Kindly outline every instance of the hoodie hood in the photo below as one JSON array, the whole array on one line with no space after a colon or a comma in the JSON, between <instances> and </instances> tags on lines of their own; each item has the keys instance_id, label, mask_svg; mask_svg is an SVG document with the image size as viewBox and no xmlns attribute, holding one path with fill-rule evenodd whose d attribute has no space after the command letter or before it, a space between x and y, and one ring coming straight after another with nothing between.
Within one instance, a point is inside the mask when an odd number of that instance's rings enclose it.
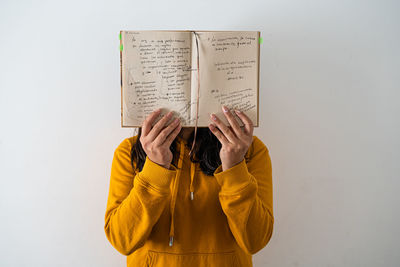
<instances>
[{"instance_id":1,"label":"hoodie hood","mask_svg":"<svg viewBox=\"0 0 400 267\"><path fill-rule=\"evenodd\" d=\"M179 158L178 162L177 171L173 185L171 201L170 206L171 217L170 232L170 237L169 246L173 246L174 236L174 214L176 201L179 188L179 184L180 178L182 172L183 160L184 160L187 143L187 141L178 136L177 137L177 144L179 148ZM190 186L189 191L190 189L190 200L193 201L194 199L194 181L195 175L196 165L194 162L190 161L190 175L191 179Z\"/></svg>"}]
</instances>

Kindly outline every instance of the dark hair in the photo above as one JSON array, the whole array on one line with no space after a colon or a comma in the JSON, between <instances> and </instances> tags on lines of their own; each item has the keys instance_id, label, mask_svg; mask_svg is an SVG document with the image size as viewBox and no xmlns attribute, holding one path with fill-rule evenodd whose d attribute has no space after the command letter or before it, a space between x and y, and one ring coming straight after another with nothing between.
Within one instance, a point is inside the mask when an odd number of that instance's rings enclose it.
<instances>
[{"instance_id":1,"label":"dark hair","mask_svg":"<svg viewBox=\"0 0 400 267\"><path fill-rule=\"evenodd\" d=\"M198 127L197 130L196 140L192 155L190 157L191 162L199 162L202 172L207 175L212 176L214 172L221 163L221 160L219 154L222 145L216 137L210 130L208 127ZM131 154L131 163L133 168L135 169L135 164L140 172L141 171L145 162L146 154L141 144L140 139L142 128L143 127L139 127L138 134L135 144L132 145ZM173 154L173 159L171 164L177 167L178 153L176 153L177 147L177 138L171 143L170 149ZM187 148L191 149L194 137L194 130L189 137L187 143Z\"/></svg>"}]
</instances>

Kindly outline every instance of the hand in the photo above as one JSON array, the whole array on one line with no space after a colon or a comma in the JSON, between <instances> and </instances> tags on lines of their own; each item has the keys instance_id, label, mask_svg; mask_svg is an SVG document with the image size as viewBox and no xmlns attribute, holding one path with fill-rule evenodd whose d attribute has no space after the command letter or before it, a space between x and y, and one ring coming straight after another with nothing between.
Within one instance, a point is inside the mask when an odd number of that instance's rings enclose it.
<instances>
[{"instance_id":1,"label":"hand","mask_svg":"<svg viewBox=\"0 0 400 267\"><path fill-rule=\"evenodd\" d=\"M253 124L250 118L242 112L235 112L244 124L244 132L241 128L233 115L227 106L225 112L224 108L225 106L222 107L225 116L230 124L230 126L226 126L218 117L211 113L211 118L215 117L214 121L217 127L212 123L208 126L214 135L218 138L222 145L220 152L220 157L222 164L222 170L224 171L228 169L241 162L246 154L249 148L252 143L253 137Z\"/></svg>"},{"instance_id":2,"label":"hand","mask_svg":"<svg viewBox=\"0 0 400 267\"><path fill-rule=\"evenodd\" d=\"M158 164L168 169L169 169L171 163L173 158L173 155L170 149L170 145L179 133L182 126L178 117L166 127L164 128L165 125L169 120L172 116L172 110L165 115L152 127L153 121L157 118L160 113L161 109L159 109L154 111L150 114L146 118L142 126L142 132L140 138L141 144L149 159Z\"/></svg>"}]
</instances>

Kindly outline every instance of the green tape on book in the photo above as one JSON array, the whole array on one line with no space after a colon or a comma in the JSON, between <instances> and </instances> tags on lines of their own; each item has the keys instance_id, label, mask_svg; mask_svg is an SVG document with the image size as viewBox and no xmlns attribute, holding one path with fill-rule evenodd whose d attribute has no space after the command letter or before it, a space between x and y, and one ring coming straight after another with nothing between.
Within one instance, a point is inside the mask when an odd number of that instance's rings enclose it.
<instances>
[{"instance_id":1,"label":"green tape on book","mask_svg":"<svg viewBox=\"0 0 400 267\"><path fill-rule=\"evenodd\" d=\"M123 44L120 44L120 51L123 51Z\"/></svg>"},{"instance_id":2,"label":"green tape on book","mask_svg":"<svg viewBox=\"0 0 400 267\"><path fill-rule=\"evenodd\" d=\"M119 40L121 40L122 39L121 34L120 32L119 36Z\"/></svg>"},{"instance_id":3,"label":"green tape on book","mask_svg":"<svg viewBox=\"0 0 400 267\"><path fill-rule=\"evenodd\" d=\"M261 36L259 39L259 43L262 44L263 42L263 38Z\"/></svg>"}]
</instances>

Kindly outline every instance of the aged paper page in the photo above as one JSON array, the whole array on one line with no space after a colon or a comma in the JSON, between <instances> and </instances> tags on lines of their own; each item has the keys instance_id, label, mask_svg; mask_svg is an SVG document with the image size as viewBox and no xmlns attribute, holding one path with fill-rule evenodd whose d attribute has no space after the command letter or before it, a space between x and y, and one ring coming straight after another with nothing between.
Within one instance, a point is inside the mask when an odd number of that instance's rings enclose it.
<instances>
[{"instance_id":1,"label":"aged paper page","mask_svg":"<svg viewBox=\"0 0 400 267\"><path fill-rule=\"evenodd\" d=\"M259 52L259 44L258 42L259 32L255 31L208 32L204 31L199 31L200 66L200 90L199 119L198 126L206 127L211 123L210 114L214 113L227 125L229 125L221 109L221 105L227 105L231 110L239 109L249 116L255 126L258 126L258 98ZM197 94L197 75L192 75L192 102ZM193 34L192 41L192 67L197 69L197 65L193 61L196 51L195 43ZM192 105L192 118L195 118L195 105ZM243 125L240 119L234 114L239 124Z\"/></svg>"},{"instance_id":2,"label":"aged paper page","mask_svg":"<svg viewBox=\"0 0 400 267\"><path fill-rule=\"evenodd\" d=\"M190 117L191 93L190 89L191 83L191 33L186 31L121 31L121 43L123 47L121 54L122 58L121 72L122 86L121 98L122 112L122 127L136 127L141 126L146 117L157 108L163 108L161 114L154 123L158 121L162 115L170 111L175 111L174 115L180 117L183 126L188 124Z\"/></svg>"}]
</instances>

